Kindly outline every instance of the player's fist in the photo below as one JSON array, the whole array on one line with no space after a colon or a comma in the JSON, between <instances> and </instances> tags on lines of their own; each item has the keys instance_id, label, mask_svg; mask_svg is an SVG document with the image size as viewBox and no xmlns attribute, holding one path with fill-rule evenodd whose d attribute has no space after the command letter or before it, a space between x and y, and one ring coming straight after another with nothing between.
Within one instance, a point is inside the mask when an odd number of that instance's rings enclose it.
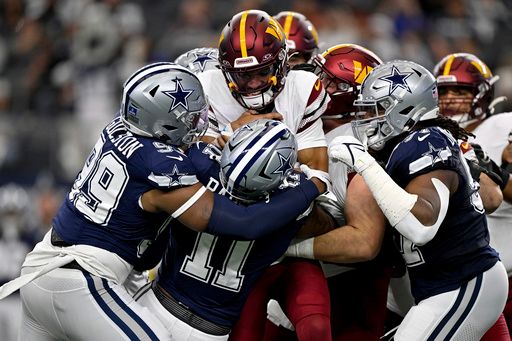
<instances>
[{"instance_id":1,"label":"player's fist","mask_svg":"<svg viewBox=\"0 0 512 341\"><path fill-rule=\"evenodd\" d=\"M344 163L357 172L361 173L376 160L366 151L366 150L362 143L353 136L338 136L331 141L328 150L329 156L332 160Z\"/></svg>"}]
</instances>

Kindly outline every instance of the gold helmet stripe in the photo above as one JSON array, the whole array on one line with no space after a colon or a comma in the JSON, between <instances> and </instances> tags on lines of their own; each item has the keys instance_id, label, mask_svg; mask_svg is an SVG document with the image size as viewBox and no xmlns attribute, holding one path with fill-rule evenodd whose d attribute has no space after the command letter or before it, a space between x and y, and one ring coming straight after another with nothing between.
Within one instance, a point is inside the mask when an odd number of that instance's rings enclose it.
<instances>
[{"instance_id":1,"label":"gold helmet stripe","mask_svg":"<svg viewBox=\"0 0 512 341\"><path fill-rule=\"evenodd\" d=\"M291 12L286 12L288 13L285 20L284 27L284 31L287 39L288 37L289 39L289 35L293 19L293 13Z\"/></svg>"},{"instance_id":2,"label":"gold helmet stripe","mask_svg":"<svg viewBox=\"0 0 512 341\"><path fill-rule=\"evenodd\" d=\"M455 57L455 56L453 53L452 56L451 54L446 62L445 66L443 70L443 75L449 75L451 67L452 64Z\"/></svg>"},{"instance_id":3,"label":"gold helmet stripe","mask_svg":"<svg viewBox=\"0 0 512 341\"><path fill-rule=\"evenodd\" d=\"M482 62L476 61L472 61L471 64L474 65L485 78L489 78L492 75L488 67Z\"/></svg>"},{"instance_id":4,"label":"gold helmet stripe","mask_svg":"<svg viewBox=\"0 0 512 341\"><path fill-rule=\"evenodd\" d=\"M247 51L246 38L246 34L245 29L247 16L249 12L250 11L244 11L240 22L240 45L241 49L242 57L247 57Z\"/></svg>"}]
</instances>

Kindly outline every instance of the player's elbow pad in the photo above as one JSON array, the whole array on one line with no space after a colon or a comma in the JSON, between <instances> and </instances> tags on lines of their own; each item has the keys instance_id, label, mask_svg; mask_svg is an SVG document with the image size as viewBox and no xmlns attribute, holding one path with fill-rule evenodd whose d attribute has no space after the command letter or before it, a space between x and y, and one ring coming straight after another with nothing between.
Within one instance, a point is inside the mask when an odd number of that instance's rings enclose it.
<instances>
[{"instance_id":1,"label":"player's elbow pad","mask_svg":"<svg viewBox=\"0 0 512 341\"><path fill-rule=\"evenodd\" d=\"M206 232L211 234L227 236L243 240L252 240L260 238L269 234L283 227L290 222L294 220L307 209L314 199L319 195L319 191L313 182L308 180L301 183L301 185L284 191L272 196L269 203L259 202L246 206L238 205L227 198L216 194L214 201L214 206L210 218Z\"/></svg>"},{"instance_id":2,"label":"player's elbow pad","mask_svg":"<svg viewBox=\"0 0 512 341\"><path fill-rule=\"evenodd\" d=\"M439 180L435 178L431 178L432 182L440 198L440 207L439 214L435 223L431 226L424 226L410 211L405 215L403 219L398 222L394 227L398 232L418 246L424 245L434 238L438 230L446 215L448 207L450 193L448 188Z\"/></svg>"}]
</instances>

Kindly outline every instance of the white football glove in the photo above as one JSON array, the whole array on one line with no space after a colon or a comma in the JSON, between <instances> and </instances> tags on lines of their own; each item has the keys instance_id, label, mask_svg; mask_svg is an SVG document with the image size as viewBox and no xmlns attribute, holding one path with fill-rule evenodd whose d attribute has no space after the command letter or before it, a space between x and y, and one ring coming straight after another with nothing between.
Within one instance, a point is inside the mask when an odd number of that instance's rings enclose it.
<instances>
[{"instance_id":1,"label":"white football glove","mask_svg":"<svg viewBox=\"0 0 512 341\"><path fill-rule=\"evenodd\" d=\"M315 177L326 185L326 192L331 190L332 188L330 177L328 173L324 171L313 169L304 164L301 164L300 167L301 171L306 175L307 179L311 179L311 178Z\"/></svg>"},{"instance_id":2,"label":"white football glove","mask_svg":"<svg viewBox=\"0 0 512 341\"><path fill-rule=\"evenodd\" d=\"M359 140L352 136L338 136L331 141L328 150L329 157L334 161L339 162L343 162L358 173L360 174L376 160L367 152L365 147Z\"/></svg>"}]
</instances>

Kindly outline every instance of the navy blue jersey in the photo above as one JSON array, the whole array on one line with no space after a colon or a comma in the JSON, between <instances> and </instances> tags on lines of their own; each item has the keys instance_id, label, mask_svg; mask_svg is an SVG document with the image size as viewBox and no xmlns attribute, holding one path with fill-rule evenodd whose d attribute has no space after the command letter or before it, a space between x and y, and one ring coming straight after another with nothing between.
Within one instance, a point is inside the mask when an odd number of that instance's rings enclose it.
<instances>
[{"instance_id":1,"label":"navy blue jersey","mask_svg":"<svg viewBox=\"0 0 512 341\"><path fill-rule=\"evenodd\" d=\"M482 202L478 192L479 185L472 178L466 161L462 155L457 142L447 131L437 127L430 127L412 133L396 146L387 163L386 169L395 182L403 188L415 177L436 170L449 170L457 173L459 184L455 193L451 195L447 213L435 237L423 246L416 245L395 231L395 239L408 267L413 296L417 302L434 295L456 289L475 276L493 266L499 260L496 251L489 246L489 236L485 214Z\"/></svg>"},{"instance_id":2,"label":"navy blue jersey","mask_svg":"<svg viewBox=\"0 0 512 341\"><path fill-rule=\"evenodd\" d=\"M282 255L302 224L296 221L272 234L262 239L247 241L235 240L231 238L214 236L207 233L199 233L182 226L173 226L171 230L171 238L159 274L158 283L176 299L200 316L219 325L230 326L237 320L251 288L269 265ZM220 151L214 147L199 143L190 148L187 154L196 167L198 176L207 187L219 193L223 193L222 187L219 183L219 164L215 161L220 155ZM248 229L252 226L240 226L241 229Z\"/></svg>"},{"instance_id":3,"label":"navy blue jersey","mask_svg":"<svg viewBox=\"0 0 512 341\"><path fill-rule=\"evenodd\" d=\"M140 269L149 268L151 264L140 264L141 257L159 234L164 234L171 219L166 213L156 214L143 211L139 204L139 200L143 193L153 189L170 190L197 183L196 171L187 156L178 149L150 138L136 136L127 131L119 116L107 125L76 179L64 202L53 221L53 227L64 240L70 243L91 245L114 252L130 264L135 265Z\"/></svg>"}]
</instances>

